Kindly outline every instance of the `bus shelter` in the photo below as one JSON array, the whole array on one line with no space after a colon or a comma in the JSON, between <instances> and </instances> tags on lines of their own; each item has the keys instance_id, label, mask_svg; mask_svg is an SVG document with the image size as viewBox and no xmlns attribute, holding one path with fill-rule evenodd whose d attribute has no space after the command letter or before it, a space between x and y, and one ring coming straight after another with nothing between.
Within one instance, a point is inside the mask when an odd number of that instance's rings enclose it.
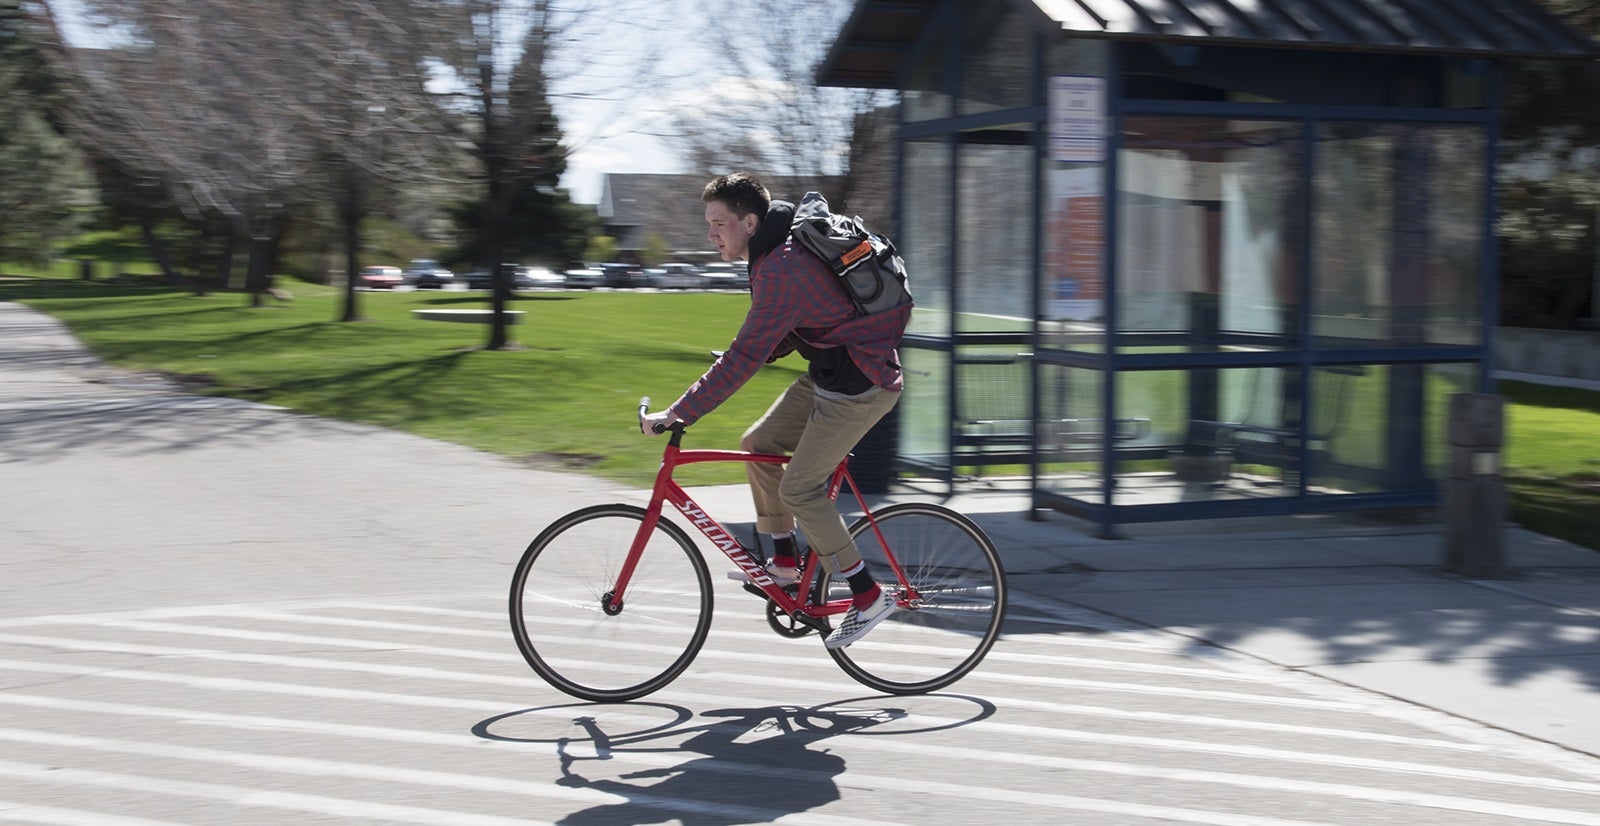
<instances>
[{"instance_id":1,"label":"bus shelter","mask_svg":"<svg viewBox=\"0 0 1600 826\"><path fill-rule=\"evenodd\" d=\"M1026 478L1035 506L1092 519L1108 537L1120 523L1433 505L1446 464L1445 423L1450 395L1490 390L1491 339L1497 307L1494 188L1500 64L1509 58L1594 58L1595 44L1526 0L1018 0L860 0L818 71L821 84L897 90L897 240L912 273L918 308L900 353L909 377L895 426L894 468L957 483L972 477Z\"/></svg>"}]
</instances>

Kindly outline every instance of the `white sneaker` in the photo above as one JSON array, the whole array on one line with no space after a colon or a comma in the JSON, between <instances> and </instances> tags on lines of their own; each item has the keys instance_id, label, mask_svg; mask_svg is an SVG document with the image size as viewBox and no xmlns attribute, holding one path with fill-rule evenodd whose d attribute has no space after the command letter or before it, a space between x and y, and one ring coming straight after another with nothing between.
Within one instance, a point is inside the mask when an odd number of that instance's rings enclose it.
<instances>
[{"instance_id":1,"label":"white sneaker","mask_svg":"<svg viewBox=\"0 0 1600 826\"><path fill-rule=\"evenodd\" d=\"M781 587L797 584L799 578L798 569L792 566L776 566L769 560L763 568L770 578ZM754 584L751 574L743 569L726 572L727 577L731 580L747 584Z\"/></svg>"},{"instance_id":2,"label":"white sneaker","mask_svg":"<svg viewBox=\"0 0 1600 826\"><path fill-rule=\"evenodd\" d=\"M886 589L881 589L878 598L865 609L850 608L844 615L840 625L825 639L825 646L830 649L838 649L849 645L863 637L878 624L895 612L898 607L894 596Z\"/></svg>"}]
</instances>

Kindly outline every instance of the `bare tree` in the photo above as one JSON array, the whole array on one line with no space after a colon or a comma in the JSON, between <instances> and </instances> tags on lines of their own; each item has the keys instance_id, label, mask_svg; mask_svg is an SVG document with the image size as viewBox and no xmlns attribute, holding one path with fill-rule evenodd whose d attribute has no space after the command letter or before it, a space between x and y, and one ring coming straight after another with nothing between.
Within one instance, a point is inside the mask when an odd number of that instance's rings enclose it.
<instances>
[{"instance_id":1,"label":"bare tree","mask_svg":"<svg viewBox=\"0 0 1600 826\"><path fill-rule=\"evenodd\" d=\"M660 53L660 39L642 35L663 12L657 5L640 0L555 2L551 0L465 0L456 4L443 4L443 24L431 27L436 36L425 47L440 60L447 100L444 109L464 114L459 137L472 146L485 190L478 223L483 236L476 245L484 265L495 275L487 349L498 350L511 346L506 308L511 289L502 263L509 207L517 189L529 186L555 188L571 148L564 140L552 103L556 84L564 87L562 94L602 100L609 94L620 107L652 87L637 81L650 75Z\"/></svg>"},{"instance_id":2,"label":"bare tree","mask_svg":"<svg viewBox=\"0 0 1600 826\"><path fill-rule=\"evenodd\" d=\"M705 105L680 109L676 116L676 142L695 171L713 175L744 168L768 176L845 176L845 203L833 206L860 214L871 223L887 219L888 187L859 174L858 165L877 159L891 132L882 126L892 97L880 91L818 87L814 75L832 39L855 4L850 0L798 3L787 0L744 0L709 22L702 38L715 57L708 65L724 68L725 75L705 75Z\"/></svg>"},{"instance_id":3,"label":"bare tree","mask_svg":"<svg viewBox=\"0 0 1600 826\"><path fill-rule=\"evenodd\" d=\"M360 320L358 281L362 221L370 214L376 190L419 182L466 179L461 154L450 141L450 121L427 88L427 55L414 46L444 21L431 12L437 4L414 2L373 3L368 0L296 0L285 5L293 8L299 25L267 34L276 41L273 48L298 49L301 59L289 69L294 117L315 140L315 158L321 169L313 191L333 202L343 231L346 279L341 321Z\"/></svg>"},{"instance_id":4,"label":"bare tree","mask_svg":"<svg viewBox=\"0 0 1600 826\"><path fill-rule=\"evenodd\" d=\"M312 172L313 142L285 112L290 91L283 86L295 53L260 48L264 33L289 27L284 6L213 0L84 0L92 11L113 22L125 42L115 49L73 50L82 91L72 123L80 139L102 156L114 159L125 168L160 179L179 208L197 223L212 211L223 216L232 234L251 239L246 286L257 305L269 285L272 260L295 183Z\"/></svg>"}]
</instances>

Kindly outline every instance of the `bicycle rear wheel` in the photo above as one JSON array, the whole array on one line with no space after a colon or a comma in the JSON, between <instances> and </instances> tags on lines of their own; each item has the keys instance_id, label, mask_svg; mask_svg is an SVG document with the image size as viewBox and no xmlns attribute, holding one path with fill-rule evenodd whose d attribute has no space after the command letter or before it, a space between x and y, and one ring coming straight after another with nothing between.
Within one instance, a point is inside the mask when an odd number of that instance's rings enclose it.
<instances>
[{"instance_id":1,"label":"bicycle rear wheel","mask_svg":"<svg viewBox=\"0 0 1600 826\"><path fill-rule=\"evenodd\" d=\"M626 504L592 506L566 515L548 527L531 544L516 567L510 591L510 621L516 643L531 668L554 687L570 695L597 702L619 702L639 698L663 687L685 670L705 642L712 616L712 588L706 564L687 534L663 518L651 534L625 592L621 610L613 613L604 608L646 511Z\"/></svg>"},{"instance_id":2,"label":"bicycle rear wheel","mask_svg":"<svg viewBox=\"0 0 1600 826\"><path fill-rule=\"evenodd\" d=\"M915 593L908 602L858 642L828 653L849 676L867 686L886 693L909 694L934 691L954 683L977 666L998 638L1006 606L1006 583L1000 558L986 534L966 517L939 505L901 502L873 513L879 531L872 531L872 521L864 516L849 529L872 575L883 588L898 591L904 601L906 585ZM828 596L836 600L849 595L848 583L834 577L828 583ZM905 581L900 583L888 561L885 543L904 572Z\"/></svg>"}]
</instances>

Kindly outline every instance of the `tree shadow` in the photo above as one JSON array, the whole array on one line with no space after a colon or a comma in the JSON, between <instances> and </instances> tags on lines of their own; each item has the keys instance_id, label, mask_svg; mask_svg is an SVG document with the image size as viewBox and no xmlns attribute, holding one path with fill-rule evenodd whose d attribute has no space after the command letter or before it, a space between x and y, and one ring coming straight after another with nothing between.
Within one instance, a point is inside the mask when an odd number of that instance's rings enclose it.
<instances>
[{"instance_id":1,"label":"tree shadow","mask_svg":"<svg viewBox=\"0 0 1600 826\"><path fill-rule=\"evenodd\" d=\"M1170 564L1136 563L1117 569L1087 567L1066 577L1035 580L1030 589L1055 601L1182 637L1186 654L1203 655L1219 648L1246 653L1286 667L1307 670L1354 666L1373 668L1410 663L1471 665L1496 685L1515 688L1547 675L1560 675L1600 694L1600 609L1600 566L1587 564L1580 551L1554 553L1554 541L1535 537L1522 544L1527 561L1519 566L1512 555L1512 574L1500 580L1474 580L1452 573L1416 546L1443 542L1434 531L1411 531L1386 537L1334 535L1252 540L1244 537L1224 551L1228 562L1219 562L1210 549L1186 549L1175 541ZM1259 543L1259 559L1247 559L1251 542ZM1542 541L1553 544L1548 555L1538 547Z\"/></svg>"}]
</instances>

